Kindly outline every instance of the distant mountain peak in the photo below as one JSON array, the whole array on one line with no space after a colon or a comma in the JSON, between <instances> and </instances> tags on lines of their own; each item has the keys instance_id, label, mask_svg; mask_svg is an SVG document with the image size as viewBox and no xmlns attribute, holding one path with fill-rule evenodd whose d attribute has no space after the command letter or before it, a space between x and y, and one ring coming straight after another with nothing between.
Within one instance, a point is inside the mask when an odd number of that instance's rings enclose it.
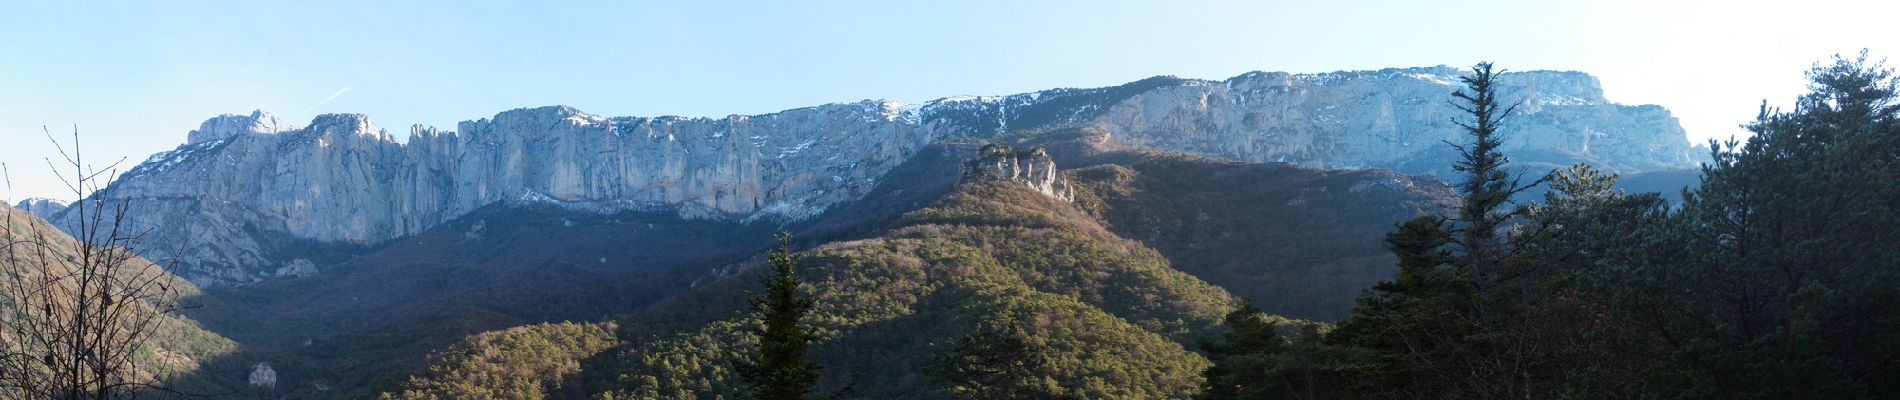
<instances>
[{"instance_id":1,"label":"distant mountain peak","mask_svg":"<svg viewBox=\"0 0 1900 400\"><path fill-rule=\"evenodd\" d=\"M40 197L34 197L22 200L12 207L16 209L26 211L35 215L43 219L49 219L69 206L67 202L55 199Z\"/></svg>"},{"instance_id":2,"label":"distant mountain peak","mask_svg":"<svg viewBox=\"0 0 1900 400\"><path fill-rule=\"evenodd\" d=\"M345 137L354 138L359 137L386 142L396 143L395 138L379 127L366 115L351 113L334 113L315 116L310 125L302 130L323 137Z\"/></svg>"},{"instance_id":3,"label":"distant mountain peak","mask_svg":"<svg viewBox=\"0 0 1900 400\"><path fill-rule=\"evenodd\" d=\"M225 114L206 120L199 128L189 133L187 144L193 144L224 139L243 134L271 134L296 130L297 127L282 120L275 116L261 110L255 110L248 115L232 114Z\"/></svg>"}]
</instances>

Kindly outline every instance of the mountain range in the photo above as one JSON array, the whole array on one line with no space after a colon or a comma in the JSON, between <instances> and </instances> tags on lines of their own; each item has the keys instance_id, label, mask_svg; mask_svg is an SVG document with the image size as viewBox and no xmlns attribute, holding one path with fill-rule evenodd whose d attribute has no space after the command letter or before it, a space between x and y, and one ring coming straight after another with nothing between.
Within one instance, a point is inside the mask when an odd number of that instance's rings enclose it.
<instances>
[{"instance_id":1,"label":"mountain range","mask_svg":"<svg viewBox=\"0 0 1900 400\"><path fill-rule=\"evenodd\" d=\"M1031 331L1064 354L1114 350L1109 358L1059 366L1062 375L1108 377L1070 394L1089 396L1174 396L1186 393L1205 360L1191 350L1195 335L1237 297L1290 319L1329 321L1344 318L1359 291L1392 274L1393 260L1380 240L1396 221L1445 210L1455 197L1446 183L1458 134L1449 94L1461 87L1456 68L1431 67L1309 74L1254 72L1219 81L1157 77L1108 88L1047 90L1006 96L949 97L916 104L869 100L726 118L601 117L567 107L519 108L445 130L416 126L400 139L360 115L328 114L299 127L260 111L210 118L177 149L156 154L86 200L125 204L129 227L171 240L143 255L178 262L176 273L205 288L189 318L239 345L199 368L207 385L243 389L242 376L269 364L275 386L256 393L302 397L364 397L379 391L435 393L454 355L522 335L611 335L612 345L572 347L571 368L527 384L560 395L704 396L727 386L723 366L706 354L730 347L746 317L738 301L774 231L793 232L821 286L843 298L819 309L829 336L816 350L830 364L883 373L864 390L891 394L930 388L915 368L934 343L902 341L901 332L970 329L970 324L1037 323ZM1579 72L1528 71L1501 76L1518 113L1507 122L1507 153L1528 172L1587 162L1666 192L1687 184L1704 155L1663 107L1607 101L1595 78ZM57 203L35 202L19 206L59 224L71 220ZM1157 359L1144 376L1113 371ZM534 325L554 321L592 321L586 327ZM856 351L884 351L899 357L871 359Z\"/></svg>"},{"instance_id":2,"label":"mountain range","mask_svg":"<svg viewBox=\"0 0 1900 400\"><path fill-rule=\"evenodd\" d=\"M667 212L694 219L797 221L809 219L841 203L862 198L888 171L934 141L964 138L979 139L1077 126L1096 126L1129 146L1254 162L1285 162L1316 168L1383 168L1409 174L1446 174L1453 152L1442 141L1455 139L1454 108L1443 99L1458 86L1459 70L1446 67L1311 74L1250 73L1219 81L1156 77L1109 88L1048 90L1007 96L950 97L913 105L890 101L865 101L726 118L600 117L567 107L520 109L461 124L452 132L414 125L402 141L361 115L323 114L301 128L263 112L215 117L190 133L186 145L150 157L94 197L129 203L134 227L153 229L179 242L155 257L178 260L186 277L205 286L256 283L327 269L293 248L329 245L373 245L420 233L480 208L499 203L547 203L574 210ZM1703 153L1690 145L1675 119L1659 106L1626 106L1607 101L1594 77L1576 72L1531 71L1502 75L1520 105L1508 149L1521 165L1543 168L1586 162L1627 174L1694 167Z\"/></svg>"}]
</instances>

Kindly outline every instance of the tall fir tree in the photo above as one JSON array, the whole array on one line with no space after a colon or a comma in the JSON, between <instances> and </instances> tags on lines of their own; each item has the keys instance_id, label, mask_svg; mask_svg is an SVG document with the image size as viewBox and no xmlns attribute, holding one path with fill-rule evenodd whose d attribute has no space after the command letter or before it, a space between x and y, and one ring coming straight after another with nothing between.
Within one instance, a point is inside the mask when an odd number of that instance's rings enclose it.
<instances>
[{"instance_id":1,"label":"tall fir tree","mask_svg":"<svg viewBox=\"0 0 1900 400\"><path fill-rule=\"evenodd\" d=\"M1446 142L1462 156L1452 167L1463 176L1457 186L1463 199L1450 219L1424 215L1402 224L1387 239L1388 246L1400 260L1400 270L1392 281L1382 282L1363 295L1351 320L1345 321L1330 342L1367 349L1377 366L1366 371L1368 380L1384 383L1363 387L1382 396L1448 398L1532 397L1538 390L1529 383L1539 372L1536 338L1519 329L1521 320L1536 312L1540 279L1521 259L1521 246L1511 241L1511 220L1523 214L1520 208L1510 208L1511 197L1543 181L1526 182L1509 170L1509 158L1503 154L1502 124L1517 108L1501 99L1500 71L1487 62L1474 65L1470 75L1461 78L1467 88L1454 93L1455 104L1467 117L1451 121L1465 131L1465 143Z\"/></svg>"},{"instance_id":2,"label":"tall fir tree","mask_svg":"<svg viewBox=\"0 0 1900 400\"><path fill-rule=\"evenodd\" d=\"M1497 79L1501 71L1488 61L1474 65L1471 74L1460 78L1467 88L1452 94L1459 101L1452 104L1469 117L1469 122L1454 118L1452 123L1462 128L1468 141L1464 143L1445 142L1460 154L1460 159L1454 163L1453 170L1463 176L1458 186L1462 200L1452 221L1459 229L1452 241L1466 269L1492 269L1504 257L1503 224L1517 212L1506 209L1513 196L1541 183L1542 179L1526 184L1508 169L1510 160L1502 151L1503 138L1500 132L1504 120L1516 112L1517 102L1507 105L1499 98L1501 87Z\"/></svg>"},{"instance_id":3,"label":"tall fir tree","mask_svg":"<svg viewBox=\"0 0 1900 400\"><path fill-rule=\"evenodd\" d=\"M1448 249L1453 233L1439 216L1420 216L1401 224L1384 239L1388 247L1399 260L1399 267L1393 279L1380 282L1361 295L1350 319L1341 322L1327 339L1331 344L1364 350L1369 366L1359 371L1359 384L1353 386L1357 398L1443 398L1450 391L1445 367L1439 365L1449 360L1465 330L1458 324L1460 311L1470 299L1472 291L1469 281L1452 269Z\"/></svg>"},{"instance_id":4,"label":"tall fir tree","mask_svg":"<svg viewBox=\"0 0 1900 400\"><path fill-rule=\"evenodd\" d=\"M810 329L801 321L813 305L812 300L799 293L801 282L797 276L796 269L800 257L790 252L791 234L782 233L778 235L779 247L768 253L769 274L762 278L764 293L751 298L753 311L759 314L763 324L752 332L758 341L757 354L735 364L735 371L738 378L746 384L742 397L761 400L802 400L816 384L821 366L806 359L807 348L812 339Z\"/></svg>"}]
</instances>

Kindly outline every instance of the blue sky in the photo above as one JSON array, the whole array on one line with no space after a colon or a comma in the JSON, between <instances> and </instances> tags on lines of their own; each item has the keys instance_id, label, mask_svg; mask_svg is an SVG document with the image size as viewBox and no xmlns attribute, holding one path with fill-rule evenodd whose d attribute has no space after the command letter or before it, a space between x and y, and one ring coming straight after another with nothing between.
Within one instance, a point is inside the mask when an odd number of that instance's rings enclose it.
<instances>
[{"instance_id":1,"label":"blue sky","mask_svg":"<svg viewBox=\"0 0 1900 400\"><path fill-rule=\"evenodd\" d=\"M1890 29L1900 7L1881 1L1470 1L1101 1L515 2L443 1L282 2L272 1L45 2L0 4L0 161L7 162L13 186L3 197L66 196L41 159L57 153L40 131L45 125L64 138L76 123L94 162L127 157L130 164L177 145L208 116L264 109L301 125L320 113L364 113L400 137L412 123L444 127L514 108L564 103L595 114L714 116L763 113L818 104L873 99L919 101L959 94L1006 94L1058 87L1104 87L1155 75L1218 79L1253 70L1315 72L1497 61L1505 69L1574 69L1598 75L1613 102L1666 105L1696 138L1735 136L1763 98L1780 105L1803 91L1802 70L1832 54L1871 48L1876 56L1900 53L1900 36Z\"/></svg>"}]
</instances>

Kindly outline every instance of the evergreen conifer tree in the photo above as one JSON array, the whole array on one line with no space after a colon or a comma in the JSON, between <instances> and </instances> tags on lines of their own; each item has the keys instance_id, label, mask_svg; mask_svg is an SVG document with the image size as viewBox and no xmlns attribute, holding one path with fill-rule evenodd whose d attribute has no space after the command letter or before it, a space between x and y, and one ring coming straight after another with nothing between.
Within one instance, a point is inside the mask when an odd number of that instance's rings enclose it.
<instances>
[{"instance_id":1,"label":"evergreen conifer tree","mask_svg":"<svg viewBox=\"0 0 1900 400\"><path fill-rule=\"evenodd\" d=\"M1616 257L1591 282L1611 306L1609 324L1618 334L1641 339L1621 341L1618 356L1649 360L1635 367L1641 393L1677 393L1720 398L1845 398L1889 396L1900 390L1900 334L1900 266L1900 151L1900 81L1880 63L1869 63L1864 52L1859 58L1838 57L1830 64L1817 64L1808 74L1812 87L1789 112L1763 106L1746 142L1715 143L1700 186L1686 196L1681 211L1666 223L1646 228L1641 250Z\"/></svg>"},{"instance_id":2,"label":"evergreen conifer tree","mask_svg":"<svg viewBox=\"0 0 1900 400\"><path fill-rule=\"evenodd\" d=\"M1277 324L1267 320L1261 310L1249 302L1245 302L1224 317L1223 324L1229 329L1218 342L1202 342L1201 347L1215 364L1204 372L1206 379L1201 392L1195 399L1209 400L1266 398L1273 384L1269 382L1267 372L1271 368L1269 356L1286 348L1286 340L1277 334Z\"/></svg>"},{"instance_id":3,"label":"evergreen conifer tree","mask_svg":"<svg viewBox=\"0 0 1900 400\"><path fill-rule=\"evenodd\" d=\"M1324 343L1320 324L1290 321L1284 326L1250 303L1244 302L1224 317L1223 324L1229 328L1217 342L1203 341L1200 346L1215 364L1203 372L1206 381L1195 398L1207 400L1278 398L1297 399L1333 399L1347 396L1345 372L1358 367L1362 357L1350 348L1334 346ZM1297 333L1290 337L1283 333L1284 328L1296 329Z\"/></svg>"},{"instance_id":4,"label":"evergreen conifer tree","mask_svg":"<svg viewBox=\"0 0 1900 400\"><path fill-rule=\"evenodd\" d=\"M1452 167L1463 176L1457 186L1463 199L1450 219L1424 215L1402 224L1386 238L1389 247L1400 260L1400 270L1392 281L1382 282L1363 295L1351 320L1344 322L1330 342L1368 349L1376 366L1367 370L1367 379L1384 383L1363 386L1390 396L1445 398L1532 395L1527 382L1536 372L1533 337L1519 330L1523 317L1535 313L1535 292L1542 289L1520 258L1519 246L1511 242L1507 223L1522 211L1507 208L1513 196L1542 181L1525 182L1508 170L1509 160L1502 152L1501 123L1517 109L1500 99L1499 71L1489 62L1475 64L1470 75L1461 78L1467 88L1453 94L1456 105L1469 119L1451 121L1463 129L1468 142L1446 142L1462 156Z\"/></svg>"},{"instance_id":5,"label":"evergreen conifer tree","mask_svg":"<svg viewBox=\"0 0 1900 400\"><path fill-rule=\"evenodd\" d=\"M810 329L800 321L811 309L813 301L798 292L801 283L795 272L799 257L790 253L790 233L782 233L778 236L779 248L768 252L769 274L762 278L764 293L751 298L753 310L762 318L762 326L752 332L758 341L758 354L735 364L737 377L746 384L745 397L762 400L800 400L813 389L819 376L820 365L806 360L807 348L812 338Z\"/></svg>"}]
</instances>

